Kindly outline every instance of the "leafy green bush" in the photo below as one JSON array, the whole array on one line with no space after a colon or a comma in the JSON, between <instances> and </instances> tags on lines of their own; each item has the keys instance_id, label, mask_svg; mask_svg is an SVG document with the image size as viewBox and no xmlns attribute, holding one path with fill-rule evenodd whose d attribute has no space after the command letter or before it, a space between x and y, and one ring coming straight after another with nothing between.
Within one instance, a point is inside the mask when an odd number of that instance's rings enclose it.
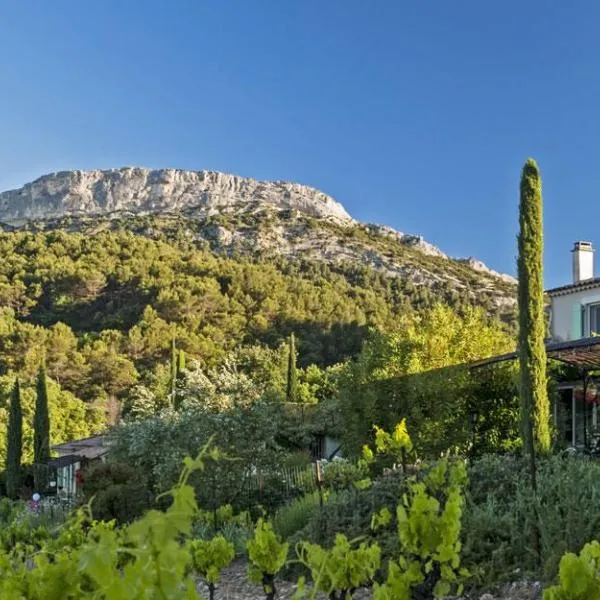
<instances>
[{"instance_id":1,"label":"leafy green bush","mask_svg":"<svg viewBox=\"0 0 600 600\"><path fill-rule=\"evenodd\" d=\"M271 524L259 519L254 532L254 537L248 541L247 545L249 561L249 576L252 581L262 584L266 600L274 600L276 593L274 581L277 574L285 564L288 552L289 545L281 541L273 529Z\"/></svg>"},{"instance_id":2,"label":"leafy green bush","mask_svg":"<svg viewBox=\"0 0 600 600\"><path fill-rule=\"evenodd\" d=\"M299 543L296 549L299 561L309 569L315 589L324 593L332 600L342 600L347 597L351 598L356 589L371 584L380 564L380 548L377 544L370 545L364 542L355 548L343 534L337 534L332 548L327 550L318 545L305 542Z\"/></svg>"},{"instance_id":3,"label":"leafy green bush","mask_svg":"<svg viewBox=\"0 0 600 600\"><path fill-rule=\"evenodd\" d=\"M389 561L386 581L381 585L375 584L374 600L394 600L398 598L445 598L452 592L462 593L462 580L469 573L460 568L460 545L461 519L464 499L462 491L468 477L464 462L443 460L423 472L422 478L409 477L409 488L397 510L397 529L401 549L398 559ZM384 510L379 518L384 524L392 515Z\"/></svg>"},{"instance_id":4,"label":"leafy green bush","mask_svg":"<svg viewBox=\"0 0 600 600\"><path fill-rule=\"evenodd\" d=\"M287 539L305 527L318 509L320 500L318 492L312 492L294 500L277 511L274 516L272 522L275 530L283 539Z\"/></svg>"},{"instance_id":5,"label":"leafy green bush","mask_svg":"<svg viewBox=\"0 0 600 600\"><path fill-rule=\"evenodd\" d=\"M103 463L90 468L85 474L82 488L84 495L91 503L91 509L95 518L108 521L114 519L120 523L129 522L142 515L152 504L152 493L133 468L125 464L119 463Z\"/></svg>"},{"instance_id":6,"label":"leafy green bush","mask_svg":"<svg viewBox=\"0 0 600 600\"><path fill-rule=\"evenodd\" d=\"M572 553L566 553L560 561L559 578L559 584L546 589L543 596L544 600L595 600L600 597L600 542L594 541L585 545L578 556Z\"/></svg>"},{"instance_id":7,"label":"leafy green bush","mask_svg":"<svg viewBox=\"0 0 600 600\"><path fill-rule=\"evenodd\" d=\"M205 579L208 585L209 593L209 599L214 600L215 586L220 580L221 571L231 563L235 555L234 545L222 536L217 536L209 540L194 540L190 542L189 547L192 558L192 568Z\"/></svg>"},{"instance_id":8,"label":"leafy green bush","mask_svg":"<svg viewBox=\"0 0 600 600\"><path fill-rule=\"evenodd\" d=\"M329 462L325 462L323 468L324 482L325 488L335 491L339 491L353 488L359 482L364 480L368 475L363 465L359 463L355 463L342 459L335 459Z\"/></svg>"}]
</instances>

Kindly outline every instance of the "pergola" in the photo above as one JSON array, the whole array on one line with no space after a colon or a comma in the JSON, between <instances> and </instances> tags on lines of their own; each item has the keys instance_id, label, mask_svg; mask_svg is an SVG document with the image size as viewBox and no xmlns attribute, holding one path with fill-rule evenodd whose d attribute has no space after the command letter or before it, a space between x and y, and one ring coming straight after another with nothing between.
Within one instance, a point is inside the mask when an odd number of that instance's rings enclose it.
<instances>
[{"instance_id":1,"label":"pergola","mask_svg":"<svg viewBox=\"0 0 600 600\"><path fill-rule=\"evenodd\" d=\"M594 336L566 342L557 342L549 341L545 343L547 358L561 362L577 369L581 379L584 402L587 398L588 387L592 377L593 371L600 370L600 336ZM468 367L474 369L489 365L511 360L518 359L518 351L483 359L472 363ZM587 437L584 411L584 443L587 443Z\"/></svg>"}]
</instances>

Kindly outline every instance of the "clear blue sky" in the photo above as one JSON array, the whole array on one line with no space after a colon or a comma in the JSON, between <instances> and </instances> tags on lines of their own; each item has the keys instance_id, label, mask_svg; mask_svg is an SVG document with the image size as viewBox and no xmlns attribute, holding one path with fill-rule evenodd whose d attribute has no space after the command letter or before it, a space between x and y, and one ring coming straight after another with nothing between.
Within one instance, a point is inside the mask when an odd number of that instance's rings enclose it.
<instances>
[{"instance_id":1,"label":"clear blue sky","mask_svg":"<svg viewBox=\"0 0 600 600\"><path fill-rule=\"evenodd\" d=\"M600 232L596 220L600 215L600 3L596 1L538 1L256 0L108 0L96 1L0 0L0 189L13 188L48 171L133 165L220 170L258 178L294 180L315 186L339 199L357 219L389 224L402 231L420 234L453 256L473 255L504 272L514 272L519 175L522 163L529 155L538 159L544 180L547 287L569 281L571 242L589 238L600 247Z\"/></svg>"}]
</instances>

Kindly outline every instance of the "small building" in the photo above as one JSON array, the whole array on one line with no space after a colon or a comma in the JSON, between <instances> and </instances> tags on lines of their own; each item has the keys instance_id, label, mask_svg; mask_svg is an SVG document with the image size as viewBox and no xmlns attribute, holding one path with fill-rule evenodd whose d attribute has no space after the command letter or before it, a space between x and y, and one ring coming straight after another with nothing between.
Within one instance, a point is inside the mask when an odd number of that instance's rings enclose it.
<instances>
[{"instance_id":1,"label":"small building","mask_svg":"<svg viewBox=\"0 0 600 600\"><path fill-rule=\"evenodd\" d=\"M98 435L83 439L71 441L53 446L51 450L58 455L47 462L47 467L49 471L47 478L51 489L61 496L72 497L76 495L78 486L81 480L81 469L91 462L104 461L109 450L108 439L106 435Z\"/></svg>"}]
</instances>

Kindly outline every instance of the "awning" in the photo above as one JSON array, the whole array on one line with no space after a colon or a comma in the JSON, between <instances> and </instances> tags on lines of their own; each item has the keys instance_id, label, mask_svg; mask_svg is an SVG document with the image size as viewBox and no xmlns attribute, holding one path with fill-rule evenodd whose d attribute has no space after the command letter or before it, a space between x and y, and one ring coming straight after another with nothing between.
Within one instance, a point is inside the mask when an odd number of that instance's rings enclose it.
<instances>
[{"instance_id":1,"label":"awning","mask_svg":"<svg viewBox=\"0 0 600 600\"><path fill-rule=\"evenodd\" d=\"M548 359L554 359L585 371L600 370L600 336L596 336L565 342L546 342L546 351ZM469 366L471 369L519 358L518 357L518 352L504 354L473 362Z\"/></svg>"}]
</instances>

